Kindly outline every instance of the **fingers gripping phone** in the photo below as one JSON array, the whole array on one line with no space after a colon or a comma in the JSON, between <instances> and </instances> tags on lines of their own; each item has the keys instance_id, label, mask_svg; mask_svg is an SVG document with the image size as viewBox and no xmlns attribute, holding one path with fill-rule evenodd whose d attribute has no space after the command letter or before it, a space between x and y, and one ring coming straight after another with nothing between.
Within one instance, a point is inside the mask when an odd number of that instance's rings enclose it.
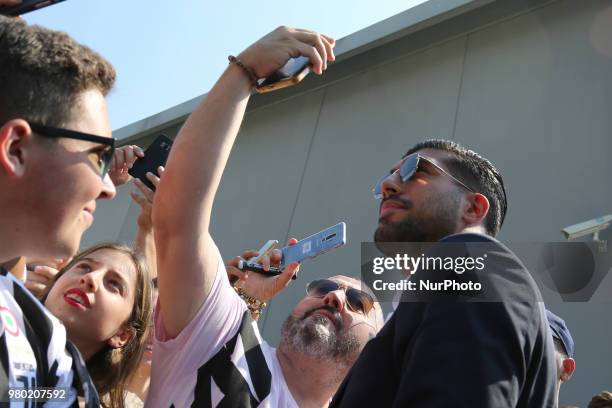
<instances>
[{"instance_id":1,"label":"fingers gripping phone","mask_svg":"<svg viewBox=\"0 0 612 408\"><path fill-rule=\"evenodd\" d=\"M247 260L247 262L254 263L256 263L261 257L265 255L270 251L276 248L277 244L278 244L278 240L268 240L259 250L257 256L252 257Z\"/></svg>"},{"instance_id":2,"label":"fingers gripping phone","mask_svg":"<svg viewBox=\"0 0 612 408\"><path fill-rule=\"evenodd\" d=\"M128 172L132 177L140 179L144 184L152 190L155 191L154 185L146 177L147 171L157 175L157 168L160 166L165 166L173 142L165 135L161 133L145 151L144 157L136 159L132 167Z\"/></svg>"},{"instance_id":3,"label":"fingers gripping phone","mask_svg":"<svg viewBox=\"0 0 612 408\"><path fill-rule=\"evenodd\" d=\"M55 4L65 0L23 0L22 2L16 5L12 6L0 6L0 15L11 16L17 16L33 11Z\"/></svg>"},{"instance_id":4,"label":"fingers gripping phone","mask_svg":"<svg viewBox=\"0 0 612 408\"><path fill-rule=\"evenodd\" d=\"M299 83L310 71L310 60L306 57L303 56L291 59L281 68L266 78L260 81L255 90L259 93L264 93L287 87Z\"/></svg>"},{"instance_id":5,"label":"fingers gripping phone","mask_svg":"<svg viewBox=\"0 0 612 408\"><path fill-rule=\"evenodd\" d=\"M282 258L281 263L278 268L272 268L268 271L264 271L262 266L249 260L239 262L240 269L271 275L279 275L287 264L294 262L301 262L305 260L314 258L346 244L346 225L343 221L337 224L301 240L294 245L282 248Z\"/></svg>"}]
</instances>

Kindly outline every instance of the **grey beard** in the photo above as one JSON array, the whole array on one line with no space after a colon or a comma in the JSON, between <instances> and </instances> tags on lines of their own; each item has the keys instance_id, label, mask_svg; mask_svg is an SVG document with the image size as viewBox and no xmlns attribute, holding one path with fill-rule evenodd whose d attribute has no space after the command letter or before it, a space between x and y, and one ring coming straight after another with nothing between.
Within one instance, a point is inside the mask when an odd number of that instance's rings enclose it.
<instances>
[{"instance_id":1,"label":"grey beard","mask_svg":"<svg viewBox=\"0 0 612 408\"><path fill-rule=\"evenodd\" d=\"M300 318L289 315L283 324L281 339L281 345L293 351L318 359L330 359L336 364L340 364L348 368L354 363L362 347L357 338L353 334L343 332L335 327L334 323L330 322L325 316L317 315L310 315Z\"/></svg>"}]
</instances>

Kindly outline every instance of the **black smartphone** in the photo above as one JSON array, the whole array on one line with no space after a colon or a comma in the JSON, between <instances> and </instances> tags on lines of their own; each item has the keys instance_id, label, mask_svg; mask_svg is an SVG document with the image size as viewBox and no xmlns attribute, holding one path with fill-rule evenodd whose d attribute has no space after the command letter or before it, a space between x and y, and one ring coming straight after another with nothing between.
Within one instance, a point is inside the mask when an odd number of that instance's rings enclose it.
<instances>
[{"instance_id":1,"label":"black smartphone","mask_svg":"<svg viewBox=\"0 0 612 408\"><path fill-rule=\"evenodd\" d=\"M264 93L287 87L299 83L310 71L310 60L306 57L303 56L291 59L281 68L266 78L260 81L256 87L256 91L259 93Z\"/></svg>"},{"instance_id":2,"label":"black smartphone","mask_svg":"<svg viewBox=\"0 0 612 408\"><path fill-rule=\"evenodd\" d=\"M158 175L157 170L158 166L165 166L173 142L165 135L161 133L145 151L145 154L143 158L139 158L134 162L133 167L127 171L132 177L140 179L144 184L155 192L155 188L145 175L148 172Z\"/></svg>"},{"instance_id":3,"label":"black smartphone","mask_svg":"<svg viewBox=\"0 0 612 408\"><path fill-rule=\"evenodd\" d=\"M66 0L22 0L22 2L13 6L0 6L0 15L11 16L17 16L49 6Z\"/></svg>"}]
</instances>

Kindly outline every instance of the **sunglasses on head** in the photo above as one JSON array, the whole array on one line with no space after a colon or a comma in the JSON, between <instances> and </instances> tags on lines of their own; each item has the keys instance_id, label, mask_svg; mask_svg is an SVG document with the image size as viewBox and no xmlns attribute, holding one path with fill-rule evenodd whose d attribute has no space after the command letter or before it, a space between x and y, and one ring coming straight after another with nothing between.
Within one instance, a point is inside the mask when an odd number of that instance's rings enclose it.
<instances>
[{"instance_id":1,"label":"sunglasses on head","mask_svg":"<svg viewBox=\"0 0 612 408\"><path fill-rule=\"evenodd\" d=\"M58 138L67 138L86 141L101 144L106 147L88 152L88 158L98 170L101 177L104 177L110 168L113 159L115 148L115 139L107 137L99 136L67 129L45 126L37 123L29 122L31 129L38 134L45 137Z\"/></svg>"},{"instance_id":2,"label":"sunglasses on head","mask_svg":"<svg viewBox=\"0 0 612 408\"><path fill-rule=\"evenodd\" d=\"M406 157L398 169L390 171L390 173L382 177L376 184L372 191L375 199L382 199L382 185L385 180L396 173L398 173L402 182L405 182L410 179L419 168L419 165L421 161L428 163L460 185L469 191L474 193L474 190L449 173L431 160L416 153L414 153Z\"/></svg>"},{"instance_id":3,"label":"sunglasses on head","mask_svg":"<svg viewBox=\"0 0 612 408\"><path fill-rule=\"evenodd\" d=\"M361 290L343 285L328 279L319 279L311 282L307 285L306 290L307 295L311 297L321 298L325 297L328 293L344 289L346 296L345 295L347 307L354 312L360 313L367 315L374 305L374 299L367 293Z\"/></svg>"}]
</instances>

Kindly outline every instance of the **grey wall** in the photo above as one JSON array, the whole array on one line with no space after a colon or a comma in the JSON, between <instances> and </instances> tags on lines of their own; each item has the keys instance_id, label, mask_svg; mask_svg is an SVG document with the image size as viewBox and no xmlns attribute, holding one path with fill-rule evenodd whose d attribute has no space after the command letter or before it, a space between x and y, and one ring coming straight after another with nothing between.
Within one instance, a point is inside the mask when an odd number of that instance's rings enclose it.
<instances>
[{"instance_id":1,"label":"grey wall","mask_svg":"<svg viewBox=\"0 0 612 408\"><path fill-rule=\"evenodd\" d=\"M552 1L527 11L517 11L487 20L493 8L459 22L452 21L430 29L427 38L436 38L435 43L423 44L423 38L404 38L339 64L330 71L330 81L312 79L313 86L304 85L304 92L270 105L255 101L250 108L226 170L214 209L212 232L225 258L231 258L245 249L258 247L268 238L301 237L342 220L347 222L349 245L303 266L299 280L274 299L261 320L264 336L274 344L278 341L281 323L303 292L305 283L312 277L359 274L359 242L371 240L377 217L377 203L371 198L370 187L412 144L426 138L448 138L469 146L492 160L504 175L509 194L510 210L500 238L507 241L561 241L560 229L564 226L612 212L611 172L612 132L612 58L596 50L592 44L612 44L612 31L602 38L600 33L612 25L612 20L605 20L605 9L610 17L611 1ZM609 317L612 280L609 275L590 303L555 303L548 306L567 320L577 345L577 371L573 379L562 387L561 402L585 407L593 394L612 387L609 346L612 342ZM124 187L115 202L100 204L96 222L85 238L86 245L104 239L133 239L137 207L130 203ZM172 125L167 132L174 135L178 128Z\"/></svg>"}]
</instances>

